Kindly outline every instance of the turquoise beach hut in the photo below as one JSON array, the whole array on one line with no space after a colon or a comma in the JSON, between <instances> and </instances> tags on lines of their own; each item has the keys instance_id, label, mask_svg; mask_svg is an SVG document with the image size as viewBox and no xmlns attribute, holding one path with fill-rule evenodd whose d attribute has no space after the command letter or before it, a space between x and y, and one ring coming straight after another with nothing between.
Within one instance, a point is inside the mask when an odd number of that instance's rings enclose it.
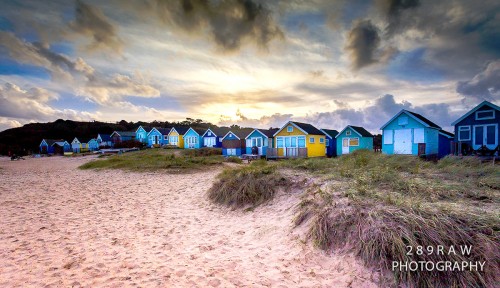
<instances>
[{"instance_id":1,"label":"turquoise beach hut","mask_svg":"<svg viewBox=\"0 0 500 288\"><path fill-rule=\"evenodd\" d=\"M265 156L268 148L274 148L273 144L274 142L274 134L280 129L276 128L271 129L254 129L246 138L246 154L252 154L252 148L256 146L258 155Z\"/></svg>"},{"instance_id":2,"label":"turquoise beach hut","mask_svg":"<svg viewBox=\"0 0 500 288\"><path fill-rule=\"evenodd\" d=\"M403 109L385 124L381 127L382 133L382 153L392 155L392 154L415 155L437 156L439 151L439 138L441 127L420 114ZM450 145L449 140L447 145Z\"/></svg>"},{"instance_id":3,"label":"turquoise beach hut","mask_svg":"<svg viewBox=\"0 0 500 288\"><path fill-rule=\"evenodd\" d=\"M363 127L348 125L335 137L337 150L337 155L349 154L355 151L360 149L364 149L373 150L373 135L363 128Z\"/></svg>"},{"instance_id":4,"label":"turquoise beach hut","mask_svg":"<svg viewBox=\"0 0 500 288\"><path fill-rule=\"evenodd\" d=\"M168 143L168 135L170 131L170 128L156 128L156 127L151 129L151 130L148 134L148 146L150 147L167 145Z\"/></svg>"},{"instance_id":5,"label":"turquoise beach hut","mask_svg":"<svg viewBox=\"0 0 500 288\"><path fill-rule=\"evenodd\" d=\"M205 129L195 128L190 127L186 133L182 136L184 140L184 149L198 149L202 147L203 143L203 138L202 136L206 130Z\"/></svg>"},{"instance_id":6,"label":"turquoise beach hut","mask_svg":"<svg viewBox=\"0 0 500 288\"><path fill-rule=\"evenodd\" d=\"M136 141L147 144L148 142L148 135L152 128L147 126L139 126L135 132L135 137Z\"/></svg>"}]
</instances>

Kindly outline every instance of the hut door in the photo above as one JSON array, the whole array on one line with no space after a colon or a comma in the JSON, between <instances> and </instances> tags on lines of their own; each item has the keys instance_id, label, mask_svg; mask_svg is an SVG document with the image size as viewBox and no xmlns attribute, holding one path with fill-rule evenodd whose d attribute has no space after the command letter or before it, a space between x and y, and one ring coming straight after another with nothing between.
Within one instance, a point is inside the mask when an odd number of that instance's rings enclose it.
<instances>
[{"instance_id":1,"label":"hut door","mask_svg":"<svg viewBox=\"0 0 500 288\"><path fill-rule=\"evenodd\" d=\"M474 126L473 137L474 142L472 148L477 149L484 145L489 149L493 149L497 147L498 143L498 129L496 124L492 124L490 125L482 125Z\"/></svg>"},{"instance_id":2,"label":"hut door","mask_svg":"<svg viewBox=\"0 0 500 288\"><path fill-rule=\"evenodd\" d=\"M394 154L412 154L412 136L411 129L400 129L394 131Z\"/></svg>"},{"instance_id":3,"label":"hut door","mask_svg":"<svg viewBox=\"0 0 500 288\"><path fill-rule=\"evenodd\" d=\"M349 154L349 138L343 138L342 141L342 154Z\"/></svg>"}]
</instances>

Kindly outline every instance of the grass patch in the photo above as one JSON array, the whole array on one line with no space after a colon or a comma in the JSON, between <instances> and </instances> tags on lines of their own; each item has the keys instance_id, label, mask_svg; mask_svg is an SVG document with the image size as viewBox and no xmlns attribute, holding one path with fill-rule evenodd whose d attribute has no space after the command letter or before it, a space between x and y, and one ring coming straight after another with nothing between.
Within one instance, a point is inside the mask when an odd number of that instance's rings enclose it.
<instances>
[{"instance_id":1,"label":"grass patch","mask_svg":"<svg viewBox=\"0 0 500 288\"><path fill-rule=\"evenodd\" d=\"M94 161L87 162L79 167L81 169L121 169L133 171L147 171L166 170L177 171L198 170L214 165L221 164L225 159L221 156L214 156L216 155L202 157L194 156L187 156L175 150L165 149L148 149L142 151L130 152L119 155L114 155Z\"/></svg>"},{"instance_id":2,"label":"grass patch","mask_svg":"<svg viewBox=\"0 0 500 288\"><path fill-rule=\"evenodd\" d=\"M241 158L234 156L230 156L226 158L226 162L241 164L243 162Z\"/></svg>"},{"instance_id":3,"label":"grass patch","mask_svg":"<svg viewBox=\"0 0 500 288\"><path fill-rule=\"evenodd\" d=\"M304 193L303 199L297 207L294 223L299 226L306 222L309 228L308 236L317 247L327 250L333 249L353 252L367 264L393 275L394 286L427 287L492 287L500 281L500 203L500 166L482 162L475 158L459 159L455 157L448 157L434 163L424 161L416 157L383 155L364 151L359 152L333 159L306 159L283 161L278 164L289 168L307 171L317 176L323 176L340 184L333 189L320 189L316 187ZM484 271L392 271L392 261L427 261L435 263L442 261L463 262L486 261ZM445 250L469 244L472 248L471 255L451 254L415 255L415 249L419 246L437 248L441 244ZM413 246L414 256L407 255L408 246Z\"/></svg>"},{"instance_id":4,"label":"grass patch","mask_svg":"<svg viewBox=\"0 0 500 288\"><path fill-rule=\"evenodd\" d=\"M190 157L198 157L215 156L222 155L222 149L220 148L216 148L202 147L204 148L196 149L186 149L181 151L182 155Z\"/></svg>"},{"instance_id":5,"label":"grass patch","mask_svg":"<svg viewBox=\"0 0 500 288\"><path fill-rule=\"evenodd\" d=\"M227 168L218 176L217 180L208 191L208 197L212 202L230 207L237 208L248 206L255 207L273 198L276 193L278 188L289 185L289 181L278 172L276 165L272 165L268 164L264 161L256 161L251 164L243 167L233 168Z\"/></svg>"}]
</instances>

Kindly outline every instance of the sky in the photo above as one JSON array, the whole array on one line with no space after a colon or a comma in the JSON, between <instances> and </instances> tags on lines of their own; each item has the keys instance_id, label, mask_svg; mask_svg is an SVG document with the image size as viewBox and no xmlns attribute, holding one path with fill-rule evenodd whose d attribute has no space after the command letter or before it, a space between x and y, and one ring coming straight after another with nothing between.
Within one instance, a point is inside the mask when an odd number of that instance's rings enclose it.
<instances>
[{"instance_id":1,"label":"sky","mask_svg":"<svg viewBox=\"0 0 500 288\"><path fill-rule=\"evenodd\" d=\"M289 120L308 122L320 128L341 130L347 125L362 126L374 133L400 110L405 109L419 113L449 131L452 122L485 99L500 105L500 1L435 0L291 0L287 1L241 0L84 0L16 1L0 0L0 131L33 122L47 122L62 119L89 121L181 121L188 117L223 125L235 124L258 128L279 127Z\"/></svg>"}]
</instances>

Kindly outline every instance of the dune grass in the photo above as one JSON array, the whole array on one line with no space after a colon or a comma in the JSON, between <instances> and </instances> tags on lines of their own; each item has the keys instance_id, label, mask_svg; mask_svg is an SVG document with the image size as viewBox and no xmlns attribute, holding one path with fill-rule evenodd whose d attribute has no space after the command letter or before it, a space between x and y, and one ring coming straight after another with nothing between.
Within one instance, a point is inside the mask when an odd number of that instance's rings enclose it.
<instances>
[{"instance_id":1,"label":"dune grass","mask_svg":"<svg viewBox=\"0 0 500 288\"><path fill-rule=\"evenodd\" d=\"M181 151L182 155L190 157L198 157L215 156L222 155L222 150L221 148L217 148L203 147L204 148L196 149L186 149Z\"/></svg>"},{"instance_id":2,"label":"dune grass","mask_svg":"<svg viewBox=\"0 0 500 288\"><path fill-rule=\"evenodd\" d=\"M265 161L255 161L248 165L236 168L227 168L218 176L217 180L208 191L207 196L212 202L230 207L237 208L248 206L255 207L272 199L275 195L279 187L283 187L288 185L290 182L277 171L277 166L269 164Z\"/></svg>"},{"instance_id":3,"label":"dune grass","mask_svg":"<svg viewBox=\"0 0 500 288\"><path fill-rule=\"evenodd\" d=\"M426 162L414 157L375 154L369 151L359 151L354 154L333 159L304 159L281 162L281 166L308 171L335 184L333 188L316 187L305 193L303 199L297 207L295 225L309 224L309 237L317 247L327 250L333 249L353 252L367 264L392 274L395 285L408 285L412 287L493 287L500 279L500 215L499 166L481 162L476 158L459 159L455 157L446 158L436 163ZM415 271L392 269L392 261L429 261L435 263L439 261L486 261L484 271ZM471 255L454 254L406 255L411 245L414 251L419 246L436 248L442 244L447 252L450 246L472 245Z\"/></svg>"},{"instance_id":4,"label":"dune grass","mask_svg":"<svg viewBox=\"0 0 500 288\"><path fill-rule=\"evenodd\" d=\"M168 170L172 172L180 171L197 170L203 169L209 166L220 164L225 161L222 156L214 155L200 157L188 154L186 155L177 150L169 149L148 149L143 151L131 152L118 155L114 155L97 160L88 162L78 167L81 169L121 169L133 171L145 171Z\"/></svg>"}]
</instances>

